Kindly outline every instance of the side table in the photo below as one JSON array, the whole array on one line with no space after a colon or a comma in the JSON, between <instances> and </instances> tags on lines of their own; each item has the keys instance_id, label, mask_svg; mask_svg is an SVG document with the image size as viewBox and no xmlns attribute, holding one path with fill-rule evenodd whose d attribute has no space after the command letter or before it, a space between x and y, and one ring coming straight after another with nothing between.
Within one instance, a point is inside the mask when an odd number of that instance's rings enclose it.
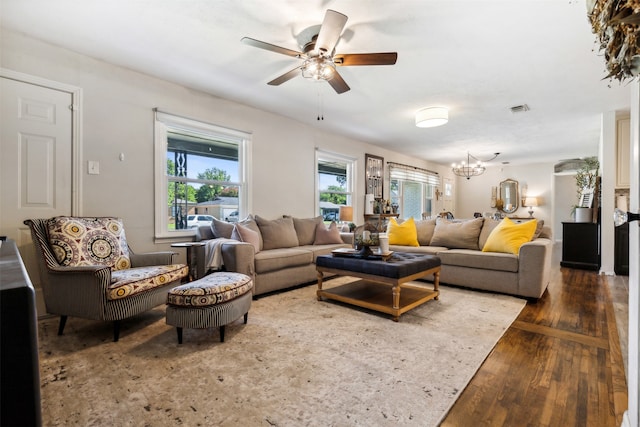
<instances>
[{"instance_id":1,"label":"side table","mask_svg":"<svg viewBox=\"0 0 640 427\"><path fill-rule=\"evenodd\" d=\"M196 260L194 256L193 258L192 248L198 246L202 246L206 244L202 242L179 242L177 243L172 243L171 246L173 248L186 248L186 262L189 268L188 281L193 281L195 278L194 272L196 271Z\"/></svg>"}]
</instances>

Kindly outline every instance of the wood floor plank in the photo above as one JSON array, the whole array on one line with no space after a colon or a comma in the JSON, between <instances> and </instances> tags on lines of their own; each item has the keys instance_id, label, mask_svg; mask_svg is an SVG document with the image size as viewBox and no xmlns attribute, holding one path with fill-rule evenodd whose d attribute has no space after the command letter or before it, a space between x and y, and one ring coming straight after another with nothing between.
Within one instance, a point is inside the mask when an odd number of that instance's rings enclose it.
<instances>
[{"instance_id":1,"label":"wood floor plank","mask_svg":"<svg viewBox=\"0 0 640 427\"><path fill-rule=\"evenodd\" d=\"M627 388L614 309L605 278L592 271L561 268L557 265L552 272L550 285L546 293L537 301L528 303L512 326L508 329L440 425L458 427L483 425L492 426L619 426L627 403Z\"/></svg>"}]
</instances>

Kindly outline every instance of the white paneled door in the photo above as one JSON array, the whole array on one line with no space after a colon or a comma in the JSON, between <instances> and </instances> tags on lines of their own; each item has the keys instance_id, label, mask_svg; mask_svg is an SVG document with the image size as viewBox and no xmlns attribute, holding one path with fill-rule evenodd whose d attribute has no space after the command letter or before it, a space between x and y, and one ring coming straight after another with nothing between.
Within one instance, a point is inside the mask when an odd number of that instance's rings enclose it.
<instances>
[{"instance_id":1,"label":"white paneled door","mask_svg":"<svg viewBox=\"0 0 640 427\"><path fill-rule=\"evenodd\" d=\"M0 234L16 241L32 281L40 298L39 281L30 234L23 221L29 218L46 218L58 215L71 215L72 208L72 94L57 90L0 76L0 118ZM42 299L38 298L39 315L43 315Z\"/></svg>"}]
</instances>

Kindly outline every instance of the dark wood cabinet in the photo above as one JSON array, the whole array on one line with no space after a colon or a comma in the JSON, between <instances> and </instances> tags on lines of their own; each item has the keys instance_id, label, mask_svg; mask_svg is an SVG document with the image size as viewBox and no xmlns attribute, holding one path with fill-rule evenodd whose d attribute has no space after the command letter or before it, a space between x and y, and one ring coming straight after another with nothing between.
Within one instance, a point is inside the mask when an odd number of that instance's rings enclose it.
<instances>
[{"instance_id":1,"label":"dark wood cabinet","mask_svg":"<svg viewBox=\"0 0 640 427\"><path fill-rule=\"evenodd\" d=\"M614 247L614 272L618 275L629 275L629 224L626 223L615 228L615 232L614 236L615 240Z\"/></svg>"},{"instance_id":2,"label":"dark wood cabinet","mask_svg":"<svg viewBox=\"0 0 640 427\"><path fill-rule=\"evenodd\" d=\"M598 223L591 223L563 222L562 260L561 266L566 267L593 270L598 270L600 267L600 228Z\"/></svg>"}]
</instances>

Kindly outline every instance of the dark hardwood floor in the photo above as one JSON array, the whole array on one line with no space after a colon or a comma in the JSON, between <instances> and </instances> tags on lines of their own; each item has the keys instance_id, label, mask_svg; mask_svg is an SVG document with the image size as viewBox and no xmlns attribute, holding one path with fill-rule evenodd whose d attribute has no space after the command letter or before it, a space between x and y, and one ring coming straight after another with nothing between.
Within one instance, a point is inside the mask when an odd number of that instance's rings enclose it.
<instances>
[{"instance_id":1,"label":"dark hardwood floor","mask_svg":"<svg viewBox=\"0 0 640 427\"><path fill-rule=\"evenodd\" d=\"M508 329L453 407L441 425L446 427L477 426L595 426L621 426L622 416L627 407L627 388L613 305L607 278L595 272L560 267L558 258L554 255L554 267L548 291L536 302L529 302L513 325Z\"/></svg>"}]
</instances>

